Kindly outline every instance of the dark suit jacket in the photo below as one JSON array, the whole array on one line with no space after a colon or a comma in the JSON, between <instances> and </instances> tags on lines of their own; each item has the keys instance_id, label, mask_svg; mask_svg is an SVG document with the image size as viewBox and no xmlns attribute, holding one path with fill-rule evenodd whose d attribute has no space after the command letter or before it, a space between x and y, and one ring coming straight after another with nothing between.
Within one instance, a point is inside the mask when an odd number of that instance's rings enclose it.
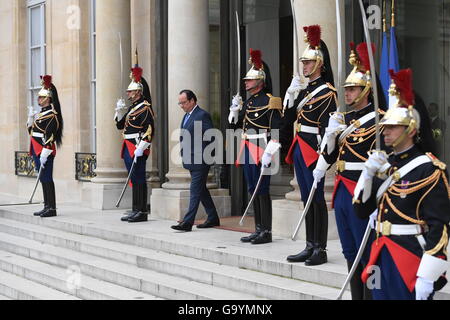
<instances>
[{"instance_id":1,"label":"dark suit jacket","mask_svg":"<svg viewBox=\"0 0 450 320\"><path fill-rule=\"evenodd\" d=\"M214 128L210 114L206 111L197 106L190 116L190 117L184 127L183 124L187 114L182 118L181 127L182 130L180 138L181 148L181 153L183 165L184 168L191 171L203 170L209 167L213 163L206 163L204 157L204 150L212 141L203 141L203 136L206 130Z\"/></svg>"}]
</instances>

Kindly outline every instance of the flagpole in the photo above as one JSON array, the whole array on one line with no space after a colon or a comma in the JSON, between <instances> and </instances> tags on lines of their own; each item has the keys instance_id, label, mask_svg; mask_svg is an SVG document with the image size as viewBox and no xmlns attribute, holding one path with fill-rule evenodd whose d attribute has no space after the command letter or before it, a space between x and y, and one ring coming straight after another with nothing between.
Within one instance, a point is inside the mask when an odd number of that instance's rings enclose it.
<instances>
[{"instance_id":1,"label":"flagpole","mask_svg":"<svg viewBox=\"0 0 450 320\"><path fill-rule=\"evenodd\" d=\"M380 69L379 76L380 80L383 90L383 94L387 104L388 98L389 100L388 92L390 84L390 79L388 69L389 71L389 45L387 36L388 28L387 23L386 0L383 0L383 24L382 43L380 63Z\"/></svg>"},{"instance_id":2,"label":"flagpole","mask_svg":"<svg viewBox=\"0 0 450 320\"><path fill-rule=\"evenodd\" d=\"M394 27L395 27L395 0L392 0L391 16L391 28Z\"/></svg>"},{"instance_id":3,"label":"flagpole","mask_svg":"<svg viewBox=\"0 0 450 320\"><path fill-rule=\"evenodd\" d=\"M389 59L389 69L393 69L396 73L399 69L399 63L398 50L395 33L396 27L395 14L396 16L395 9L395 0L392 0L391 13L391 19L390 38Z\"/></svg>"}]
</instances>

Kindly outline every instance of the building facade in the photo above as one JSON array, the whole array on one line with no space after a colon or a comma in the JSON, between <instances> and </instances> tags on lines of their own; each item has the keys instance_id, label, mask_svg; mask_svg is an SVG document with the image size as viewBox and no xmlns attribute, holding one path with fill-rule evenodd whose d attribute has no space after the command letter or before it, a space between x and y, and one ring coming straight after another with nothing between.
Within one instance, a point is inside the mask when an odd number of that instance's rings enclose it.
<instances>
[{"instance_id":1,"label":"building facade","mask_svg":"<svg viewBox=\"0 0 450 320\"><path fill-rule=\"evenodd\" d=\"M0 178L0 192L16 197L29 197L34 185L33 168L26 156L30 141L26 130L27 106L37 104L36 95L40 85L39 75L51 74L59 93L65 125L63 144L56 157L54 174L57 191L57 202L74 202L98 209L112 209L126 179L126 171L120 156L121 136L112 119L116 100L122 96L129 81L129 69L135 62L134 51L139 51L139 63L150 86L154 108L157 114L156 137L148 165L148 182L152 187L152 212L164 218L178 219L188 203L189 174L180 165L177 133L183 113L177 104L178 92L187 88L197 93L200 105L212 114L215 127L226 132L228 109L232 96L238 91L237 80L246 71L249 48L262 49L264 61L270 66L275 96L284 96L297 64L291 0L2 0L0 4L0 30L4 30L0 44L2 100ZM450 49L450 1L396 0L395 5L398 51L401 68L411 67L414 71L414 86L431 109L440 158L448 163L450 159L450 131L445 127L450 115ZM297 34L300 53L304 48L302 25L320 24L331 55L337 84L337 25L335 0L294 0L294 8L299 30ZM211 172L210 188L221 215L241 215L247 200L242 172L231 165L216 165ZM344 60L348 55L347 43L364 41L358 1L340 0L340 9L343 31ZM299 205L289 206L286 202L298 202L299 196L292 169L284 165L278 176L273 179L273 191L279 202L273 209L287 212ZM382 30L383 0L365 0L365 4L370 16L372 38L377 45L376 61L379 61ZM237 61L237 28L234 12L238 12L241 41L241 61ZM392 0L387 0L386 5L389 25ZM130 201L127 195L122 206L129 206ZM238 75L238 63L242 74Z\"/></svg>"}]
</instances>

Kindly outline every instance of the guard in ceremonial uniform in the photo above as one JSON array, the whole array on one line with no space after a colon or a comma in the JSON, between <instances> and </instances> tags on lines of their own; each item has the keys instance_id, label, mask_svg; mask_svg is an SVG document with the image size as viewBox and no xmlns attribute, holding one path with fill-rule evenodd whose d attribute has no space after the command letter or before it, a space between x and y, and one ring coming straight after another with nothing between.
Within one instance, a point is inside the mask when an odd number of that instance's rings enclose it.
<instances>
[{"instance_id":1,"label":"guard in ceremonial uniform","mask_svg":"<svg viewBox=\"0 0 450 320\"><path fill-rule=\"evenodd\" d=\"M412 91L412 70L406 69L395 73L390 70L393 81L390 91L390 107L380 123L384 128L383 132L385 144L392 147L394 152L388 157L383 151L373 151L366 163L355 191L354 203L357 214L364 219L370 217L370 222L373 229L373 242L366 245L371 246L370 261L362 274L362 281L367 281L373 266L378 266L373 276L376 280L372 292L373 299L416 300L432 299L434 292L441 289L447 283L444 274L449 268L447 257L448 234L450 218L450 191L446 166L431 153L433 142L430 120L424 102Z\"/></svg>"},{"instance_id":2,"label":"guard in ceremonial uniform","mask_svg":"<svg viewBox=\"0 0 450 320\"><path fill-rule=\"evenodd\" d=\"M154 122L155 116L152 107L149 88L147 83L142 76L143 71L136 62L135 66L131 71L131 77L132 81L127 90L128 99L131 103L131 106L127 108L123 99L119 99L117 103L115 118L117 128L123 131L124 141L122 146L121 155L129 173L133 165L136 161L131 177L132 193L132 212L121 218L122 221L128 221L130 223L148 221L148 194L146 174L146 162L150 153L150 149L154 134Z\"/></svg>"},{"instance_id":3,"label":"guard in ceremonial uniform","mask_svg":"<svg viewBox=\"0 0 450 320\"><path fill-rule=\"evenodd\" d=\"M274 131L279 129L282 121L282 103L281 98L272 96L270 75L267 66L262 62L261 51L250 49L250 61L252 67L244 78L246 89L252 96L243 104L241 96L234 96L230 109L229 122L234 129L242 128L242 142L236 165L243 164L245 177L250 195L256 194L253 202L255 225L255 232L248 236L241 238L241 242L250 242L254 244L260 244L272 242L272 206L269 189L270 185L270 176L266 173L274 155L280 147L279 143L273 139ZM261 174L263 175L259 188L255 190Z\"/></svg>"},{"instance_id":4,"label":"guard in ceremonial uniform","mask_svg":"<svg viewBox=\"0 0 450 320\"><path fill-rule=\"evenodd\" d=\"M312 173L319 157L319 148L328 123L330 113L336 111L336 90L333 86L334 81L327 46L321 39L321 28L317 24L304 28L306 35L305 40L309 44L300 59L303 63L303 75L310 80L306 89L301 90L300 78L295 76L287 91L286 98L285 120L287 124L294 125L295 135L286 159L287 164L294 164L297 180L300 187L302 201L306 204L313 185L313 177ZM298 254L286 257L289 262L303 262L307 265L319 265L327 262L326 248L328 229L328 212L324 194L324 180L317 187L312 204L306 215L306 232L307 244L305 249Z\"/></svg>"},{"instance_id":5,"label":"guard in ceremonial uniform","mask_svg":"<svg viewBox=\"0 0 450 320\"><path fill-rule=\"evenodd\" d=\"M52 78L49 74L42 77L42 88L38 94L38 103L41 108L40 112L36 116L32 111L32 107L29 107L28 131L31 137L30 153L34 160L35 167L40 173L39 178L43 189L44 209L34 213L34 216L47 217L52 217L57 215L56 206L55 187L53 179L53 165L56 154L56 147L60 147L62 142L63 128L63 121L60 104L56 87L52 84Z\"/></svg>"},{"instance_id":6,"label":"guard in ceremonial uniform","mask_svg":"<svg viewBox=\"0 0 450 320\"><path fill-rule=\"evenodd\" d=\"M355 259L368 223L368 219L359 219L354 210L352 200L357 182L368 156L368 151L374 149L376 138L374 99L371 86L374 84L381 88L376 78L371 76L367 43L361 43L355 50L355 46L352 42L349 63L354 67L344 83L345 93L345 103L354 110L344 113L336 112L331 115L321 148L321 155L312 176L319 181L323 179L327 169L336 162L336 170L335 185L332 199L332 205L335 210L336 221L343 253L347 261L349 272ZM364 265L360 263L350 283L351 291L353 300L369 299L371 293L364 289L360 276ZM380 90L378 113L383 114L386 107L386 101ZM367 256L363 261L367 263Z\"/></svg>"}]
</instances>

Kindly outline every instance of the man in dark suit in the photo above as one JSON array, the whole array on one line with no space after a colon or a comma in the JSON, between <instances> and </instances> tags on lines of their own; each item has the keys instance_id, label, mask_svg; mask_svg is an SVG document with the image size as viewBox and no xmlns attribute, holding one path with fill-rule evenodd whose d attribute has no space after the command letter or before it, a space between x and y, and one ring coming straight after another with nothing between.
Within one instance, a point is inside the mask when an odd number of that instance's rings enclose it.
<instances>
[{"instance_id":1,"label":"man in dark suit","mask_svg":"<svg viewBox=\"0 0 450 320\"><path fill-rule=\"evenodd\" d=\"M200 202L202 203L208 216L206 222L197 226L197 228L208 228L221 225L215 205L206 186L207 179L210 167L210 163L206 163L203 154L205 149L209 143L203 140L203 136L206 131L213 128L211 117L209 113L202 109L197 104L197 96L190 90L182 90L179 96L179 105L186 114L183 118L181 125L181 134L180 138L183 167L189 171L191 176L190 195L190 202L188 211L182 221L177 225L170 227L173 229L183 231L191 231Z\"/></svg>"}]
</instances>

